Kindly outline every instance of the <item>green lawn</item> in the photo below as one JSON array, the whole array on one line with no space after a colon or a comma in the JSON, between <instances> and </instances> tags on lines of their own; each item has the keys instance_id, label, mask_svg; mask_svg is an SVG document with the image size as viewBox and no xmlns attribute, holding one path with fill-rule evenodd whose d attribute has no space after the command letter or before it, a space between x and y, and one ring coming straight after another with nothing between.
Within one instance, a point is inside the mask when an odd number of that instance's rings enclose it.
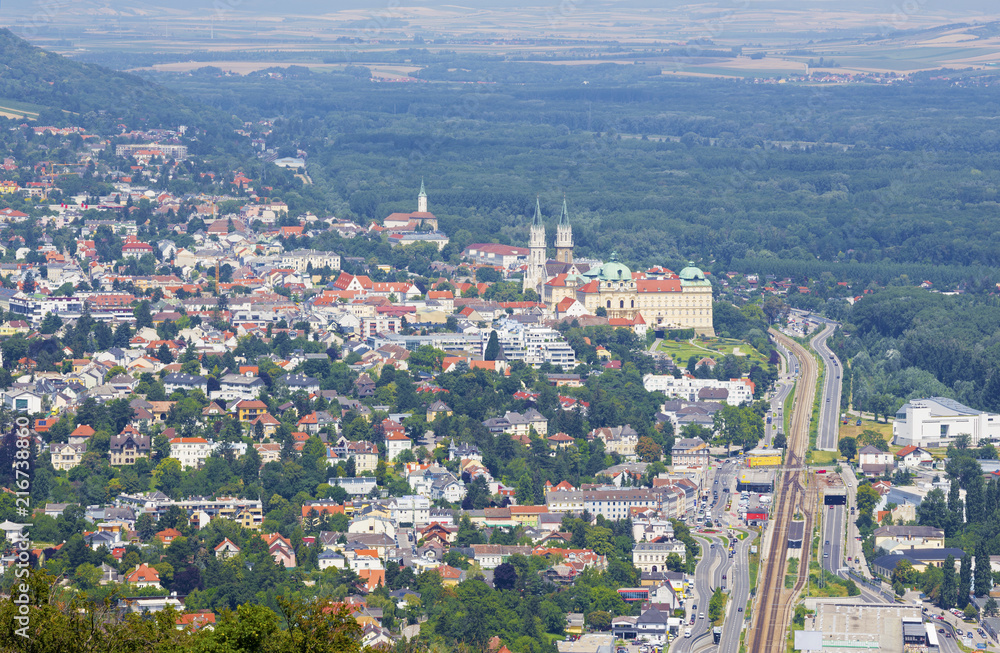
<instances>
[{"instance_id":1,"label":"green lawn","mask_svg":"<svg viewBox=\"0 0 1000 653\"><path fill-rule=\"evenodd\" d=\"M749 344L740 340L721 338L712 338L700 339L696 338L692 341L682 341L664 340L659 343L658 351L669 354L679 367L685 367L689 359L692 355L699 358L710 357L720 362L725 355L736 353L736 351L752 360L766 363L767 359Z\"/></svg>"},{"instance_id":2,"label":"green lawn","mask_svg":"<svg viewBox=\"0 0 1000 653\"><path fill-rule=\"evenodd\" d=\"M807 459L807 464L820 465L831 465L836 463L840 456L839 452L831 451L823 451L813 450L808 452Z\"/></svg>"}]
</instances>

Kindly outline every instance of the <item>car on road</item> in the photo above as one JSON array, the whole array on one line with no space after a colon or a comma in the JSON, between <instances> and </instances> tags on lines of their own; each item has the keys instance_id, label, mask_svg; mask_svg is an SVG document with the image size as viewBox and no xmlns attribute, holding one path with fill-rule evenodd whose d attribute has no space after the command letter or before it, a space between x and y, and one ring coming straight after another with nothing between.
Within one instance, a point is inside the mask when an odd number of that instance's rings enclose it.
<instances>
[{"instance_id":1,"label":"car on road","mask_svg":"<svg viewBox=\"0 0 1000 653\"><path fill-rule=\"evenodd\" d=\"M690 628L688 628L685 630L684 637L686 638L690 638L692 632Z\"/></svg>"},{"instance_id":2,"label":"car on road","mask_svg":"<svg viewBox=\"0 0 1000 653\"><path fill-rule=\"evenodd\" d=\"M945 632L944 628L939 628L938 631L939 633L943 633Z\"/></svg>"},{"instance_id":3,"label":"car on road","mask_svg":"<svg viewBox=\"0 0 1000 653\"><path fill-rule=\"evenodd\" d=\"M744 608L742 606L738 608L738 612L743 612Z\"/></svg>"},{"instance_id":4,"label":"car on road","mask_svg":"<svg viewBox=\"0 0 1000 653\"><path fill-rule=\"evenodd\" d=\"M698 618L699 619L704 619L705 617L704 613L699 613Z\"/></svg>"},{"instance_id":5,"label":"car on road","mask_svg":"<svg viewBox=\"0 0 1000 653\"><path fill-rule=\"evenodd\" d=\"M830 540L826 540L825 543L826 545L830 545Z\"/></svg>"},{"instance_id":6,"label":"car on road","mask_svg":"<svg viewBox=\"0 0 1000 653\"><path fill-rule=\"evenodd\" d=\"M829 558L829 552L824 552L824 558Z\"/></svg>"}]
</instances>

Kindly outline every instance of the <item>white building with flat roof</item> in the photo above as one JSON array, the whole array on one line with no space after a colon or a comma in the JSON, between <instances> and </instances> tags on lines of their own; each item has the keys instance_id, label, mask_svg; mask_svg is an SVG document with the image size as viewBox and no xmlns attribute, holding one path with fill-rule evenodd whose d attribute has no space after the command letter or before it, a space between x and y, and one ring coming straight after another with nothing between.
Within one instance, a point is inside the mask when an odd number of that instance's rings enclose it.
<instances>
[{"instance_id":1,"label":"white building with flat roof","mask_svg":"<svg viewBox=\"0 0 1000 653\"><path fill-rule=\"evenodd\" d=\"M671 375L662 375L648 374L643 377L644 388L649 392L661 392L668 397L676 397L690 402L705 401L721 401L733 406L753 402L754 384L747 378L740 379L720 380L714 379L700 379L689 376L676 378Z\"/></svg>"},{"instance_id":2,"label":"white building with flat roof","mask_svg":"<svg viewBox=\"0 0 1000 653\"><path fill-rule=\"evenodd\" d=\"M912 445L927 448L946 447L954 442L959 435L969 435L970 446L978 446L980 441L1000 440L1000 416L970 408L952 399L941 397L912 400L905 404L897 411L893 425L893 443L899 446Z\"/></svg>"},{"instance_id":3,"label":"white building with flat roof","mask_svg":"<svg viewBox=\"0 0 1000 653\"><path fill-rule=\"evenodd\" d=\"M504 319L496 323L494 329L481 332L482 353L485 354L491 332L495 331L504 355L508 361L519 360L536 368L547 362L564 370L573 369L577 364L575 352L559 331L548 327L532 325L525 325L513 320Z\"/></svg>"}]
</instances>

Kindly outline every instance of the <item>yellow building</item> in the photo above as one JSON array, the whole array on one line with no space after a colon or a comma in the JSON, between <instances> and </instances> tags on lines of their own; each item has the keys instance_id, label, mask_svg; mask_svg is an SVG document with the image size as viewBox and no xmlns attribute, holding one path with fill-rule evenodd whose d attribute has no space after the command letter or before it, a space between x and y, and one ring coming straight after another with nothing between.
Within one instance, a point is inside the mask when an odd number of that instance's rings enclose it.
<instances>
[{"instance_id":1,"label":"yellow building","mask_svg":"<svg viewBox=\"0 0 1000 653\"><path fill-rule=\"evenodd\" d=\"M20 186L16 182L12 181L0 181L0 194L4 195L15 194L20 190Z\"/></svg>"},{"instance_id":2,"label":"yellow building","mask_svg":"<svg viewBox=\"0 0 1000 653\"><path fill-rule=\"evenodd\" d=\"M520 524L537 527L539 522L539 515L548 513L548 507L544 506L510 506L510 514L512 519Z\"/></svg>"},{"instance_id":3,"label":"yellow building","mask_svg":"<svg viewBox=\"0 0 1000 653\"><path fill-rule=\"evenodd\" d=\"M646 272L634 273L612 254L611 261L582 275L587 281L576 288L576 297L592 314L603 308L609 318L633 319L638 312L651 329L694 329L698 335L714 335L712 312L712 288L703 271L691 264L678 274L662 268L654 268Z\"/></svg>"},{"instance_id":4,"label":"yellow building","mask_svg":"<svg viewBox=\"0 0 1000 653\"><path fill-rule=\"evenodd\" d=\"M747 463L749 468L762 467L781 466L783 457L782 451L778 449L772 449L758 448L747 453Z\"/></svg>"},{"instance_id":5,"label":"yellow building","mask_svg":"<svg viewBox=\"0 0 1000 653\"><path fill-rule=\"evenodd\" d=\"M238 413L238 419L242 422L253 422L259 417L267 412L267 405L261 401L257 400L241 400L236 406Z\"/></svg>"}]
</instances>

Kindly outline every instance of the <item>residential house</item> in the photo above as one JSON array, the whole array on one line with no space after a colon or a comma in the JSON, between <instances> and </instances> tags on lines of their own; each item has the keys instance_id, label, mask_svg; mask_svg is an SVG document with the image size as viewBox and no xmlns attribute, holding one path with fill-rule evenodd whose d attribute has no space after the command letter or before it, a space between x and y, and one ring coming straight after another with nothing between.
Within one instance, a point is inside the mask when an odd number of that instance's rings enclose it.
<instances>
[{"instance_id":1,"label":"residential house","mask_svg":"<svg viewBox=\"0 0 1000 653\"><path fill-rule=\"evenodd\" d=\"M354 458L356 474L360 474L367 471L375 472L378 461L378 449L373 443L364 441L352 442L341 436L335 445L328 447L328 461L331 465L335 465L339 462Z\"/></svg>"},{"instance_id":2,"label":"residential house","mask_svg":"<svg viewBox=\"0 0 1000 653\"><path fill-rule=\"evenodd\" d=\"M689 467L704 468L708 466L710 461L709 449L707 444L699 438L684 438L675 442L671 453L672 463L675 469L679 467Z\"/></svg>"},{"instance_id":3,"label":"residential house","mask_svg":"<svg viewBox=\"0 0 1000 653\"><path fill-rule=\"evenodd\" d=\"M212 399L219 399L225 401L252 400L259 396L261 391L266 388L265 382L260 378L234 374L226 374L219 380L220 388L210 393Z\"/></svg>"},{"instance_id":4,"label":"residential house","mask_svg":"<svg viewBox=\"0 0 1000 653\"><path fill-rule=\"evenodd\" d=\"M203 465L214 449L214 443L203 438L199 437L177 437L170 440L170 457L180 461L182 468L199 468Z\"/></svg>"},{"instance_id":5,"label":"residential house","mask_svg":"<svg viewBox=\"0 0 1000 653\"><path fill-rule=\"evenodd\" d=\"M676 554L681 562L685 561L686 553L685 544L679 540L671 540L663 542L637 542L633 548L633 565L641 571L648 572L664 571L668 569L667 563L669 555Z\"/></svg>"},{"instance_id":6,"label":"residential house","mask_svg":"<svg viewBox=\"0 0 1000 653\"><path fill-rule=\"evenodd\" d=\"M871 476L879 476L894 468L894 456L889 452L881 450L869 444L858 452L859 465L864 474Z\"/></svg>"},{"instance_id":7,"label":"residential house","mask_svg":"<svg viewBox=\"0 0 1000 653\"><path fill-rule=\"evenodd\" d=\"M259 534L267 545L269 552L277 564L281 565L286 568L294 568L296 565L296 556L289 539L283 536L279 533Z\"/></svg>"},{"instance_id":8,"label":"residential house","mask_svg":"<svg viewBox=\"0 0 1000 653\"><path fill-rule=\"evenodd\" d=\"M943 549L945 545L945 534L943 530L929 526L916 526L895 525L877 528L874 532L874 547L883 549L890 553L904 553L910 550L919 549Z\"/></svg>"},{"instance_id":9,"label":"residential house","mask_svg":"<svg viewBox=\"0 0 1000 653\"><path fill-rule=\"evenodd\" d=\"M262 415L266 413L268 409L267 404L257 399L251 400L241 400L235 406L239 421L244 422L252 422Z\"/></svg>"},{"instance_id":10,"label":"residential house","mask_svg":"<svg viewBox=\"0 0 1000 653\"><path fill-rule=\"evenodd\" d=\"M156 569L148 565L148 563L142 563L131 573L126 576L126 582L140 588L154 587L161 588L159 574Z\"/></svg>"},{"instance_id":11,"label":"residential house","mask_svg":"<svg viewBox=\"0 0 1000 653\"><path fill-rule=\"evenodd\" d=\"M216 558L225 559L238 555L241 550L237 545L227 538L223 538L225 539L213 549Z\"/></svg>"},{"instance_id":12,"label":"residential house","mask_svg":"<svg viewBox=\"0 0 1000 653\"><path fill-rule=\"evenodd\" d=\"M635 450L638 440L638 433L629 424L616 427L603 427L592 430L588 435L588 440L593 441L597 438L604 443L605 451L609 453L617 453L626 458L632 458L636 455Z\"/></svg>"},{"instance_id":13,"label":"residential house","mask_svg":"<svg viewBox=\"0 0 1000 653\"><path fill-rule=\"evenodd\" d=\"M128 424L120 434L111 438L109 450L110 465L132 465L140 458L148 458L151 446L151 436L141 434Z\"/></svg>"},{"instance_id":14,"label":"residential house","mask_svg":"<svg viewBox=\"0 0 1000 653\"><path fill-rule=\"evenodd\" d=\"M432 423L438 415L450 416L454 413L451 408L441 400L437 400L429 405L426 414L426 420L428 423Z\"/></svg>"},{"instance_id":15,"label":"residential house","mask_svg":"<svg viewBox=\"0 0 1000 653\"><path fill-rule=\"evenodd\" d=\"M915 445L908 445L895 453L895 457L897 462L897 466L908 469L912 469L927 466L932 464L934 459L930 452L922 448Z\"/></svg>"},{"instance_id":16,"label":"residential house","mask_svg":"<svg viewBox=\"0 0 1000 653\"><path fill-rule=\"evenodd\" d=\"M412 441L405 434L405 430L401 424L391 419L384 419L382 425L386 447L386 456L388 461L395 461L398 456L404 451L410 451L412 448Z\"/></svg>"},{"instance_id":17,"label":"residential house","mask_svg":"<svg viewBox=\"0 0 1000 653\"><path fill-rule=\"evenodd\" d=\"M51 463L56 470L63 471L68 471L80 463L87 447L86 443L82 444L54 443L50 445Z\"/></svg>"},{"instance_id":18,"label":"residential house","mask_svg":"<svg viewBox=\"0 0 1000 653\"><path fill-rule=\"evenodd\" d=\"M163 381L165 390L168 395L178 390L186 391L199 390L207 394L207 381L206 377L178 372L165 375Z\"/></svg>"}]
</instances>

